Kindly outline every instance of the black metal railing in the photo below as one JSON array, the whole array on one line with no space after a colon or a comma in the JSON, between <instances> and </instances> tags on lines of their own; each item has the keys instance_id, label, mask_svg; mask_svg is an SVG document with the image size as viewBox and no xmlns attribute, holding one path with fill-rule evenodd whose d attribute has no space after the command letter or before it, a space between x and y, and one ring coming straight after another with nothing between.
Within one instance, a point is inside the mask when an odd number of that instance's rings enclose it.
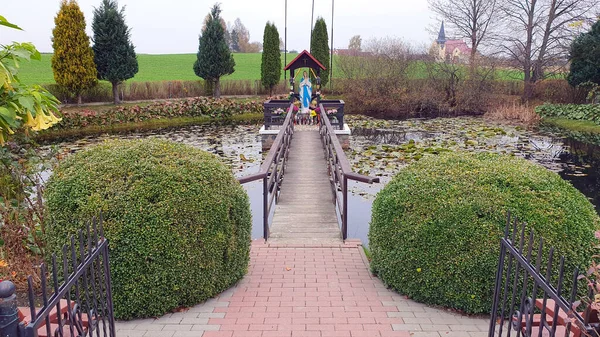
<instances>
[{"instance_id":1,"label":"black metal railing","mask_svg":"<svg viewBox=\"0 0 600 337\"><path fill-rule=\"evenodd\" d=\"M328 166L333 197L333 201L337 208L341 219L341 230L343 239L347 240L348 228L348 181L352 180L370 184L379 182L379 178L362 175L353 172L345 154L339 142L323 105L320 105L321 122L319 126L319 130Z\"/></svg>"},{"instance_id":2,"label":"black metal railing","mask_svg":"<svg viewBox=\"0 0 600 337\"><path fill-rule=\"evenodd\" d=\"M9 281L0 282L0 336L5 337L70 336L108 336L112 337L116 335L114 319L109 261L108 241L104 238L101 220L94 219L87 227L85 233L80 230L77 237L71 237L70 245L64 245L60 258L53 254L51 258L51 273L48 275L48 268L45 263L41 263L41 289L35 290L32 276L28 277L29 308L18 308L15 292L15 286ZM42 303L41 308L36 308L36 303Z\"/></svg>"},{"instance_id":3,"label":"black metal railing","mask_svg":"<svg viewBox=\"0 0 600 337\"><path fill-rule=\"evenodd\" d=\"M501 241L499 264L497 269L489 331L489 337L504 336L510 337L513 332L516 337L555 337L564 337L597 336L596 331L599 314L578 300L581 290L585 294L588 286L579 280L579 272L576 267L572 272L565 272L565 260L562 256L557 262L554 257L555 253L553 248L546 250L543 239L535 240L533 231L526 227L525 223L519 224L517 218L511 218L509 213L504 236Z\"/></svg>"},{"instance_id":4,"label":"black metal railing","mask_svg":"<svg viewBox=\"0 0 600 337\"><path fill-rule=\"evenodd\" d=\"M269 230L270 226L269 221L270 214L273 207L277 203L284 175L294 128L293 117L293 104L289 104L288 112L280 130L269 151L266 158L262 164L258 173L242 177L237 180L242 184L263 179L263 236L266 241L269 236Z\"/></svg>"}]
</instances>

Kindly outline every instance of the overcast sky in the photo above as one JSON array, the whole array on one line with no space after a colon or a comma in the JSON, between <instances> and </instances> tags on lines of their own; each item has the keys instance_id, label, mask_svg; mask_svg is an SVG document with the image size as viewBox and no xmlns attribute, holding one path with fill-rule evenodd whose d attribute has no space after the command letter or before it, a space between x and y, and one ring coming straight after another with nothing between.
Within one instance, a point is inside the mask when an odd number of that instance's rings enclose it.
<instances>
[{"instance_id":1,"label":"overcast sky","mask_svg":"<svg viewBox=\"0 0 600 337\"><path fill-rule=\"evenodd\" d=\"M198 38L203 20L215 2L210 0L120 0L118 5L126 5L126 22L132 30L132 39L138 53L160 54L167 53L196 53L198 45ZM427 0L387 0L383 1L347 0L335 0L334 33L334 48L346 48L349 40L353 35L361 35L364 41L369 38L390 36L401 38L415 45L429 44L432 39L426 28L437 23L433 15L428 9ZM18 1L0 0L2 4L0 14L26 31L22 32L8 29L0 29L0 43L4 44L12 41L33 42L41 52L51 52L51 31L54 25L54 18L59 8L60 0L26 0ZM284 0L221 0L224 20L232 23L238 16L250 32L250 41L262 41L262 35L266 21L275 22L282 38L284 34ZM311 0L288 0L288 50L298 50L309 49L311 13ZM314 9L315 17L320 16L325 18L329 32L331 28L331 1L316 0ZM91 35L91 23L94 7L99 6L100 0L78 0L86 19L88 35Z\"/></svg>"}]
</instances>

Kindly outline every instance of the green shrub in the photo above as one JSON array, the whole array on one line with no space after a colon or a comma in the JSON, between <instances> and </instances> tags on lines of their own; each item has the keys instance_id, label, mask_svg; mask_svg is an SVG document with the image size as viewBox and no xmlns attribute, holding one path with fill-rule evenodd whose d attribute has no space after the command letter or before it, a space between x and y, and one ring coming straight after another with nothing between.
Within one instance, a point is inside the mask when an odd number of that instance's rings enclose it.
<instances>
[{"instance_id":1,"label":"green shrub","mask_svg":"<svg viewBox=\"0 0 600 337\"><path fill-rule=\"evenodd\" d=\"M46 226L48 248L54 252L88 220L103 211L105 235L109 241L115 312L115 316L120 319L160 316L180 306L192 306L223 291L242 278L246 272L249 260L251 217L247 195L224 164L211 154L182 144L158 140L139 140L135 141L110 141L75 154L62 162L54 172L47 185L46 200L51 219Z\"/></svg>"},{"instance_id":2,"label":"green shrub","mask_svg":"<svg viewBox=\"0 0 600 337\"><path fill-rule=\"evenodd\" d=\"M66 110L62 112L62 120L52 129L77 129L89 126L101 126L141 122L154 119L158 119L184 117L198 117L203 116L222 119L229 118L234 115L246 113L263 113L262 103L255 101L237 101L225 99L216 99L204 97L197 97L188 99L154 102L147 104L124 106L119 106L103 111L86 109L78 110Z\"/></svg>"},{"instance_id":3,"label":"green shrub","mask_svg":"<svg viewBox=\"0 0 600 337\"><path fill-rule=\"evenodd\" d=\"M600 105L594 104L545 104L536 107L535 111L542 117L556 117L577 120L590 121L600 125Z\"/></svg>"},{"instance_id":4,"label":"green shrub","mask_svg":"<svg viewBox=\"0 0 600 337\"><path fill-rule=\"evenodd\" d=\"M536 236L544 238L546 247L554 246L559 254L564 254L567 264L566 271L572 271L574 266L587 266L593 253L594 232L599 226L599 218L590 202L569 183L561 179L559 175L523 159L495 154L446 153L427 157L401 171L377 196L374 202L369 235L373 269L386 284L416 301L458 309L470 313L490 313L494 282L499 254L499 245L505 225L507 210L527 223L527 231L533 229Z\"/></svg>"}]
</instances>

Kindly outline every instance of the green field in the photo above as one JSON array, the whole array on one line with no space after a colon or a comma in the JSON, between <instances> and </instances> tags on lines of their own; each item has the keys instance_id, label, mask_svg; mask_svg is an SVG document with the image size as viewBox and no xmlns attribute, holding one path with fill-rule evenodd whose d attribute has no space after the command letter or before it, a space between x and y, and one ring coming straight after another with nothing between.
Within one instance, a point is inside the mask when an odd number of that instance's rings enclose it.
<instances>
[{"instance_id":1,"label":"green field","mask_svg":"<svg viewBox=\"0 0 600 337\"><path fill-rule=\"evenodd\" d=\"M139 71L134 78L128 81L139 82L167 81L176 80L199 80L193 70L193 65L196 59L196 54L164 54L158 55L138 54ZM21 64L20 78L26 84L50 84L54 82L50 61L52 54L42 54L42 60ZM236 64L235 71L232 75L223 77L224 80L260 80L261 53L233 53ZM505 80L523 80L523 75L521 71L507 69L496 69L496 79ZM409 71L409 77L414 79L427 78L427 71L422 61L416 61ZM291 61L298 54L287 54L287 62ZM339 70L334 68L334 76L337 77ZM282 69L284 65L284 58L282 54Z\"/></svg>"},{"instance_id":2,"label":"green field","mask_svg":"<svg viewBox=\"0 0 600 337\"><path fill-rule=\"evenodd\" d=\"M196 59L196 54L166 54L160 55L138 54L139 72L131 81L141 82L154 81L185 80L199 80L193 70L193 65ZM20 79L26 84L47 84L54 83L54 80L50 62L52 54L42 54L42 60L22 64L20 74ZM222 78L224 79L241 80L256 80L260 79L261 53L246 54L240 53L234 53L236 65L234 74ZM287 60L289 62L298 55L288 53ZM282 69L284 59L282 54Z\"/></svg>"}]
</instances>

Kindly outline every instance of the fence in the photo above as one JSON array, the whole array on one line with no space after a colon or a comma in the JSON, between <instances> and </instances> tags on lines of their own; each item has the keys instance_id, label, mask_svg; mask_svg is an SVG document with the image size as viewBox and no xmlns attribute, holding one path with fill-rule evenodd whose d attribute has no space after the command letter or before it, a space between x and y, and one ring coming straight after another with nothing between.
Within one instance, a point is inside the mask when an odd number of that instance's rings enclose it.
<instances>
[{"instance_id":1,"label":"fence","mask_svg":"<svg viewBox=\"0 0 600 337\"><path fill-rule=\"evenodd\" d=\"M525 223L518 224L518 218L511 218L509 213L504 236L501 240L501 248L495 284L489 332L489 337L504 336L510 337L513 332L516 337L525 336L563 337L597 336L598 321L598 313L589 306L578 304L578 290L587 290L586 285L581 286L579 279L579 271L576 269L571 273L565 271L565 260L562 256L556 265L554 249L545 250L543 239L536 241L532 230L527 234ZM580 312L577 307L586 307Z\"/></svg>"},{"instance_id":2,"label":"fence","mask_svg":"<svg viewBox=\"0 0 600 337\"><path fill-rule=\"evenodd\" d=\"M370 184L379 182L379 178L366 176L352 172L351 167L339 142L336 134L322 103L320 106L321 122L319 128L321 138L324 149L329 171L333 201L336 205L341 218L341 230L343 239L346 240L348 232L347 226L348 220L348 181L353 180Z\"/></svg>"},{"instance_id":3,"label":"fence","mask_svg":"<svg viewBox=\"0 0 600 337\"><path fill-rule=\"evenodd\" d=\"M279 132L268 153L266 158L262 164L258 173L246 176L237 180L242 184L263 179L263 237L266 241L269 236L269 218L271 211L278 201L278 198L283 180L290 146L294 130L293 115L293 104L290 104L285 118Z\"/></svg>"},{"instance_id":4,"label":"fence","mask_svg":"<svg viewBox=\"0 0 600 337\"><path fill-rule=\"evenodd\" d=\"M48 268L45 263L41 264L41 288L38 293L34 288L32 278L28 277L28 293L29 307L18 307L14 284L9 281L0 282L0 336L5 337L96 336L112 337L116 335L114 321L111 282L109 264L108 242L104 237L101 217L100 220L93 219L84 232L80 230L77 237L71 237L70 245L65 245L59 257L54 253L51 258L51 273L48 275ZM36 300L42 303L42 308L36 308Z\"/></svg>"}]
</instances>

